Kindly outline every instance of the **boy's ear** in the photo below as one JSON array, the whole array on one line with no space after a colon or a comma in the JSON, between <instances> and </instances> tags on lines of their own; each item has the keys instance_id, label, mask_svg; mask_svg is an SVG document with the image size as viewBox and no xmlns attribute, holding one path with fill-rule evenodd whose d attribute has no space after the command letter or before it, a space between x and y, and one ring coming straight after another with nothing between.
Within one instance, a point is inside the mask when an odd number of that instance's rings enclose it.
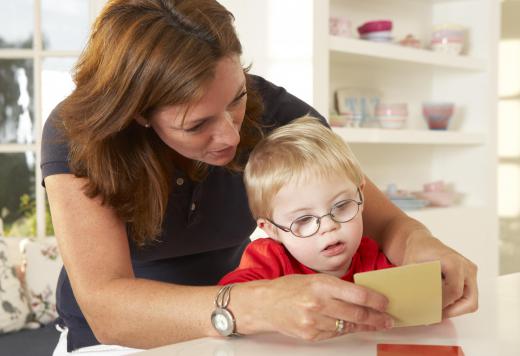
<instances>
[{"instance_id":1,"label":"boy's ear","mask_svg":"<svg viewBox=\"0 0 520 356\"><path fill-rule=\"evenodd\" d=\"M364 179L359 186L360 187L358 187L363 199L363 202L365 199L364 190L366 183L366 182ZM362 213L364 209L365 204L364 204L360 206L360 212Z\"/></svg>"},{"instance_id":2,"label":"boy's ear","mask_svg":"<svg viewBox=\"0 0 520 356\"><path fill-rule=\"evenodd\" d=\"M363 193L363 189L365 189L365 186L367 182L365 178L363 178L363 181L362 179L360 186L359 184L359 189L361 192L362 193Z\"/></svg>"},{"instance_id":3,"label":"boy's ear","mask_svg":"<svg viewBox=\"0 0 520 356\"><path fill-rule=\"evenodd\" d=\"M359 186L359 189L362 194L364 191L364 189L366 185L366 181L364 179Z\"/></svg>"},{"instance_id":4,"label":"boy's ear","mask_svg":"<svg viewBox=\"0 0 520 356\"><path fill-rule=\"evenodd\" d=\"M263 218L259 218L258 220L257 218L257 226L264 231L267 235L269 237L273 239L278 240L277 235L276 227L271 223L267 220Z\"/></svg>"}]
</instances>

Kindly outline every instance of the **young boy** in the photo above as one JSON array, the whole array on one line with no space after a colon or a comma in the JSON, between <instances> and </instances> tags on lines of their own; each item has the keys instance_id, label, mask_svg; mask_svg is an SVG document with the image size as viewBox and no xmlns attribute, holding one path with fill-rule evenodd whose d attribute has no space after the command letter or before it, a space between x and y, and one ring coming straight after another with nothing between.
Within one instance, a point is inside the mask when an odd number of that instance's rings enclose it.
<instances>
[{"instance_id":1,"label":"young boy","mask_svg":"<svg viewBox=\"0 0 520 356\"><path fill-rule=\"evenodd\" d=\"M305 116L275 130L259 143L252 152L245 170L244 179L251 210L259 225L270 237L254 240L245 250L238 268L222 278L219 284L227 284L262 279L271 279L290 274L326 273L353 282L353 273L393 267L379 248L375 241L363 236L363 223L362 219L364 176L352 152L346 143L317 119Z\"/></svg>"}]
</instances>

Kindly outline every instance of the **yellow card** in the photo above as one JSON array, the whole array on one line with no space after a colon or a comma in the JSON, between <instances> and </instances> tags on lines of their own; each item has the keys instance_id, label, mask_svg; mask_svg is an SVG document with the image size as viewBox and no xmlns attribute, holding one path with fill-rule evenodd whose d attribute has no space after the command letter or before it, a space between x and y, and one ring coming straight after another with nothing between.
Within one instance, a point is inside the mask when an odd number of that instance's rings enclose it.
<instances>
[{"instance_id":1,"label":"yellow card","mask_svg":"<svg viewBox=\"0 0 520 356\"><path fill-rule=\"evenodd\" d=\"M423 263L406 265L392 268L355 274L354 279L355 283L366 287L376 291L386 296L389 300L389 305L387 311L395 320L395 327L426 325L437 323L442 320L442 282L440 261L434 261Z\"/></svg>"}]
</instances>

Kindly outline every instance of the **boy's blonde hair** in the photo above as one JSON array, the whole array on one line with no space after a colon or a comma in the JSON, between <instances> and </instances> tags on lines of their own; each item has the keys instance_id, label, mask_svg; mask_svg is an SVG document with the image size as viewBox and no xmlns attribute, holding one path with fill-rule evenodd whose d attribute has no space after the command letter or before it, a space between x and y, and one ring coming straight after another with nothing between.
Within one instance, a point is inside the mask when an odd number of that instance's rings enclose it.
<instances>
[{"instance_id":1,"label":"boy's blonde hair","mask_svg":"<svg viewBox=\"0 0 520 356\"><path fill-rule=\"evenodd\" d=\"M251 211L255 218L272 218L272 201L284 184L297 184L310 178L327 178L336 174L343 175L358 187L364 182L364 176L357 160L348 145L336 134L318 119L310 116L304 116L294 120L290 123L274 130L266 137L260 141L250 155L244 174L244 180Z\"/></svg>"}]
</instances>

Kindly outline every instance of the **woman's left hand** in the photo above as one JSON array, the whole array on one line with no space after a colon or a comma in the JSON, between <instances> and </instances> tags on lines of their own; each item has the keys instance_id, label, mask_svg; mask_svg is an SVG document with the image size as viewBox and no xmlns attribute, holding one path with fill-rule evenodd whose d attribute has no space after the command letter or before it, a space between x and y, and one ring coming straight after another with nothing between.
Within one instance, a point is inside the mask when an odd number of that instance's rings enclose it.
<instances>
[{"instance_id":1,"label":"woman's left hand","mask_svg":"<svg viewBox=\"0 0 520 356\"><path fill-rule=\"evenodd\" d=\"M435 260L440 260L443 279L443 318L448 318L468 313L475 312L478 308L477 267L475 264L431 235L427 229L415 231L409 236L405 250L403 264L407 264L423 262Z\"/></svg>"}]
</instances>

